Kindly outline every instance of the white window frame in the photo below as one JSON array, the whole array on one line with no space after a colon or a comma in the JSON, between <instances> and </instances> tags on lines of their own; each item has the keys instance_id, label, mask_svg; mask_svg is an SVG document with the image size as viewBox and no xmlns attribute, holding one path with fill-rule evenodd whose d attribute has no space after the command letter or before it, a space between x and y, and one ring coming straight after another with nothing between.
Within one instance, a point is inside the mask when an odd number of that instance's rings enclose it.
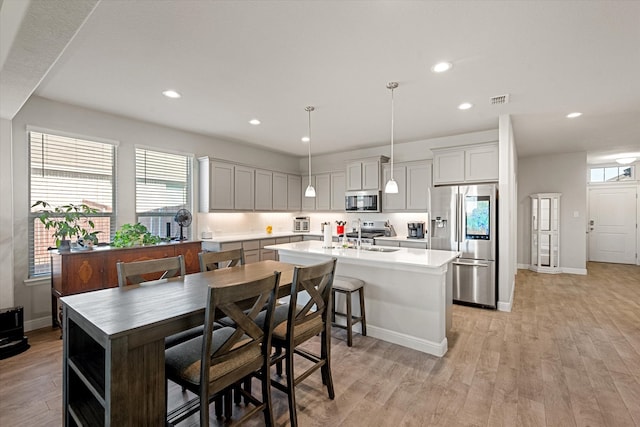
<instances>
[{"instance_id":1,"label":"white window frame","mask_svg":"<svg viewBox=\"0 0 640 427\"><path fill-rule=\"evenodd\" d=\"M163 238L167 238L165 224L170 223L171 232L169 237L174 239L178 237L179 233L179 226L175 223L174 218L177 211L155 212L151 214L144 212L140 212L138 208L138 195L139 191L138 184L138 164L137 160L139 150L156 153L179 156L184 158L188 163L188 170L186 198L184 205L193 215L194 193L194 154L148 146L140 145L134 146L134 156L135 196L135 202L136 220L146 226L152 234L157 235ZM157 226L151 226L143 220L145 218L154 218L163 222L162 224L158 223ZM194 222L184 230L184 238L191 239Z\"/></svg>"},{"instance_id":2,"label":"white window frame","mask_svg":"<svg viewBox=\"0 0 640 427\"><path fill-rule=\"evenodd\" d=\"M42 128L31 126L27 126L27 138L28 160L28 193L29 206L27 207L28 217L28 269L30 278L37 278L46 276L50 274L50 268L46 271L42 268L36 269L35 254L36 250L35 245L35 225L38 220L38 212L32 212L31 204L36 200L32 200L32 177L31 168L32 164L31 145L31 137L32 133L39 133L52 136L80 140L112 146L112 156L111 179L112 183L111 192L111 212L102 212L95 214L89 214L93 219L100 218L109 218L109 237L99 233L98 238L100 242L110 241L116 229L117 195L117 150L119 142L102 138L71 133L63 131ZM55 207L57 203L52 203ZM39 263L40 267L44 264ZM50 200L44 200L50 202Z\"/></svg>"}]
</instances>

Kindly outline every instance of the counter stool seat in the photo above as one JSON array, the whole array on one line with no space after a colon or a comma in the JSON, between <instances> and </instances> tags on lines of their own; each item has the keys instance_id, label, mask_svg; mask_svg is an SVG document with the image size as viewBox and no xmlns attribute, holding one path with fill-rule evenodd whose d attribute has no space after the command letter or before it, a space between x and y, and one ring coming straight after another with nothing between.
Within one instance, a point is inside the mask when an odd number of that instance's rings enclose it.
<instances>
[{"instance_id":1,"label":"counter stool seat","mask_svg":"<svg viewBox=\"0 0 640 427\"><path fill-rule=\"evenodd\" d=\"M347 343L350 348L352 345L352 329L354 324L361 323L361 334L366 337L366 321L364 299L364 286L365 282L357 278L342 276L335 276L332 289L333 294L334 308L332 315L332 326L342 328L347 330ZM346 313L339 312L336 308L336 293L343 293L346 297ZM352 313L352 305L351 296L353 292L358 292L360 307L360 315L355 317ZM346 325L336 324L336 315L346 317Z\"/></svg>"}]
</instances>

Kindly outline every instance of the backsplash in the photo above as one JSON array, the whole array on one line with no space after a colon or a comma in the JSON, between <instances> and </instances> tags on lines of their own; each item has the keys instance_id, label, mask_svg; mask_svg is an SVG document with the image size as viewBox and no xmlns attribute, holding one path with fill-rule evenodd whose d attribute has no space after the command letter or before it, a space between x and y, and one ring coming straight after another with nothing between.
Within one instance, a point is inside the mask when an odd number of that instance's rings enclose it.
<instances>
[{"instance_id":1,"label":"backsplash","mask_svg":"<svg viewBox=\"0 0 640 427\"><path fill-rule=\"evenodd\" d=\"M272 226L274 232L292 232L293 220L296 216L309 216L311 221L311 233L320 233L322 222L331 222L334 234L336 234L335 221L347 221L346 230L348 231L355 226L358 218L364 221L389 221L394 228L398 236L407 236L407 222L428 222L428 213L361 213L327 212L310 213L300 212L296 213L286 212L268 213L236 212L234 213L197 213L197 232L194 238L200 238L203 232L210 232L214 235L224 235L243 234L264 233L268 225Z\"/></svg>"}]
</instances>

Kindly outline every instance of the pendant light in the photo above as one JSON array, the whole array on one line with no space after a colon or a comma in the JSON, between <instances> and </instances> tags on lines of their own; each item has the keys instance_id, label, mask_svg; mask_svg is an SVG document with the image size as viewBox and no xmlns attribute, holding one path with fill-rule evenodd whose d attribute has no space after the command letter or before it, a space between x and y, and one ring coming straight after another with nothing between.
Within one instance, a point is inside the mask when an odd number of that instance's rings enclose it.
<instances>
[{"instance_id":1,"label":"pendant light","mask_svg":"<svg viewBox=\"0 0 640 427\"><path fill-rule=\"evenodd\" d=\"M394 99L393 97L394 91L398 86L398 82L389 82L386 87L391 90L391 151L390 174L390 178L387 182L385 186L385 193L393 194L398 193L398 187L397 183L394 179L393 169L394 163Z\"/></svg>"},{"instance_id":2,"label":"pendant light","mask_svg":"<svg viewBox=\"0 0 640 427\"><path fill-rule=\"evenodd\" d=\"M309 173L309 177L308 186L305 191L305 197L313 198L317 196L314 188L311 183L311 124L311 112L316 109L312 106L307 106L304 110L308 112L308 139L309 137L308 146L308 159L309 165L308 169Z\"/></svg>"}]
</instances>

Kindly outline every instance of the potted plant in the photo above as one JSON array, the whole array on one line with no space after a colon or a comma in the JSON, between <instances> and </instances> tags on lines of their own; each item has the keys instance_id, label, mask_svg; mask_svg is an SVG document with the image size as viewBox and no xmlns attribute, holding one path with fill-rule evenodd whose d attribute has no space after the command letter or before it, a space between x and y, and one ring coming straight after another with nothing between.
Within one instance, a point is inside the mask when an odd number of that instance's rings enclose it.
<instances>
[{"instance_id":1,"label":"potted plant","mask_svg":"<svg viewBox=\"0 0 640 427\"><path fill-rule=\"evenodd\" d=\"M144 225L139 223L133 224L126 223L121 226L120 229L116 231L112 244L115 247L126 247L157 244L160 243L162 239L158 236L152 235Z\"/></svg>"},{"instance_id":2,"label":"potted plant","mask_svg":"<svg viewBox=\"0 0 640 427\"><path fill-rule=\"evenodd\" d=\"M87 242L97 243L97 235L100 231L94 231L95 225L88 214L98 213L98 210L85 204L67 204L62 206L56 207L51 206L48 202L42 201L36 201L31 208L41 206L38 217L46 230L54 230L52 235L56 240L56 247L61 251L66 251L70 250L70 238L75 236L78 239L82 239Z\"/></svg>"}]
</instances>

